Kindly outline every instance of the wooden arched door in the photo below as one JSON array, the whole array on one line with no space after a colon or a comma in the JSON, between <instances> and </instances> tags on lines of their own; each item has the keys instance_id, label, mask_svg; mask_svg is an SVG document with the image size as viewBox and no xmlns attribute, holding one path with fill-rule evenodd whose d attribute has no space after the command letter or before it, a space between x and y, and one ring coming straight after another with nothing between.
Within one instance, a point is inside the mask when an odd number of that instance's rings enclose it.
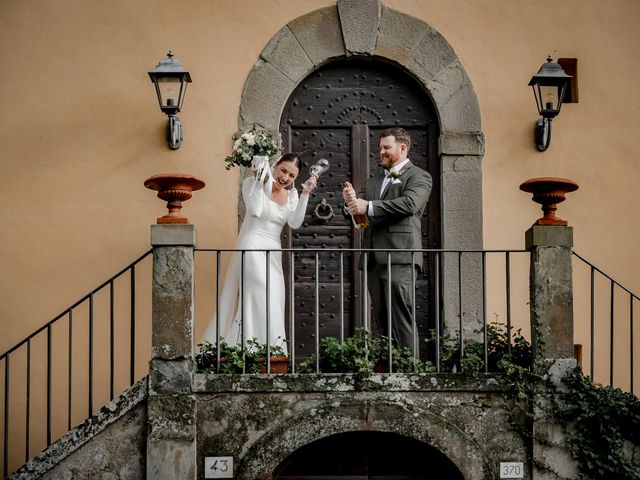
<instances>
[{"instance_id":1,"label":"wooden arched door","mask_svg":"<svg viewBox=\"0 0 640 480\"><path fill-rule=\"evenodd\" d=\"M342 188L345 181L350 181L358 191L366 178L373 175L379 167L379 133L386 128L399 125L411 133L412 143L409 155L411 161L429 172L433 179L433 188L422 227L424 248L440 248L440 165L438 154L439 125L434 105L424 90L410 75L396 66L379 60L359 57L332 62L314 72L299 85L290 97L283 112L280 127L286 151L298 153L303 161L302 178L308 177L308 167L321 158L329 159L331 169L321 177L317 189L311 196L304 224L299 230L283 232L283 245L287 247L316 249L337 248L361 248L361 233L354 228L350 220L342 215ZM285 278L294 278L295 349L297 358L315 352L316 337L349 335L363 323L363 286L355 255L343 254L342 267L339 252L319 254L319 326L315 322L316 298L314 255L301 254L294 257L292 266L289 256L285 256ZM433 256L426 256L423 274L417 278L416 301L417 325L422 338L434 324ZM314 215L315 208L324 200L336 215L326 220L327 207L320 207L320 215ZM345 304L339 305L342 291ZM289 309L288 322L292 319Z\"/></svg>"}]
</instances>

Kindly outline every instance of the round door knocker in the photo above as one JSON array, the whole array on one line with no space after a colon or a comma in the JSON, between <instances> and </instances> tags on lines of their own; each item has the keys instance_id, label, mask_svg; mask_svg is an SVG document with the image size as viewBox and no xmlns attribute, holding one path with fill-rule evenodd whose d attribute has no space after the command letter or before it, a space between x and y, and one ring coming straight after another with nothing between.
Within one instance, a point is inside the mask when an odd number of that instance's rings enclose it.
<instances>
[{"instance_id":1,"label":"round door knocker","mask_svg":"<svg viewBox=\"0 0 640 480\"><path fill-rule=\"evenodd\" d=\"M327 203L325 198L322 198L321 202L316 206L313 212L313 216L319 220L325 223L329 221L335 214L330 204Z\"/></svg>"}]
</instances>

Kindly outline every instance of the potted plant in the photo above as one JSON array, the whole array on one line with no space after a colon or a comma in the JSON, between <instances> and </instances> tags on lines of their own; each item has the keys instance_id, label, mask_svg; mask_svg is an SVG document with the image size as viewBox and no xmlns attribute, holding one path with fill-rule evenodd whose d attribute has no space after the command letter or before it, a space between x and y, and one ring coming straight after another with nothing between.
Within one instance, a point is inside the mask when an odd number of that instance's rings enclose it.
<instances>
[{"instance_id":1,"label":"potted plant","mask_svg":"<svg viewBox=\"0 0 640 480\"><path fill-rule=\"evenodd\" d=\"M247 345L244 349L241 345L228 345L223 338L219 343L219 356L217 346L207 341L199 345L199 351L196 355L196 368L198 372L207 373L239 374L244 373L266 373L267 369L267 345L260 343L255 337L246 341ZM269 349L270 359L269 364L271 373L288 373L289 359L286 355L284 349L281 345L271 345ZM218 356L220 360L218 365Z\"/></svg>"},{"instance_id":2,"label":"potted plant","mask_svg":"<svg viewBox=\"0 0 640 480\"><path fill-rule=\"evenodd\" d=\"M388 354L389 338L385 336L373 336L366 329L358 328L354 336L346 339L342 342L334 337L326 337L320 340L320 371L324 373L356 373L367 375L376 372L388 372ZM392 350L393 372L399 373L420 372L434 372L435 368L431 362L424 362L414 358L410 349L405 347L399 348L394 346ZM314 373L316 369L316 356L314 355L304 360L298 369L299 373Z\"/></svg>"}]
</instances>

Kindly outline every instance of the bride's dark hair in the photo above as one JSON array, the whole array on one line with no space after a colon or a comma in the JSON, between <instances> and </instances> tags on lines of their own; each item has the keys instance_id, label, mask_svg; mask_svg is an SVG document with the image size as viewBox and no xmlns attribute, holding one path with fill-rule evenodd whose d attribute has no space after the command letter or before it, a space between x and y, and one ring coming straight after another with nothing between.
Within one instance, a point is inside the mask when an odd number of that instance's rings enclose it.
<instances>
[{"instance_id":1,"label":"bride's dark hair","mask_svg":"<svg viewBox=\"0 0 640 480\"><path fill-rule=\"evenodd\" d=\"M298 155L294 153L287 153L282 156L276 163L276 165L277 165L283 162L290 162L294 164L300 171L302 167L301 161Z\"/></svg>"},{"instance_id":2,"label":"bride's dark hair","mask_svg":"<svg viewBox=\"0 0 640 480\"><path fill-rule=\"evenodd\" d=\"M300 171L302 167L301 161L298 155L294 153L286 153L275 163L274 167L284 162L288 162L293 163ZM294 184L293 183L287 187L287 190L290 190L294 188Z\"/></svg>"}]
</instances>

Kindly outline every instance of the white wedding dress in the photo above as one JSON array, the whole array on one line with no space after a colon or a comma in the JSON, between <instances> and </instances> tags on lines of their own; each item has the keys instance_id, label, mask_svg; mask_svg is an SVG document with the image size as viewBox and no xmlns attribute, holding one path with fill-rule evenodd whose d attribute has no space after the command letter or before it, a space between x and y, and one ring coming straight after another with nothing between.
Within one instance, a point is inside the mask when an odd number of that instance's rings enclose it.
<instances>
[{"instance_id":1,"label":"white wedding dress","mask_svg":"<svg viewBox=\"0 0 640 480\"><path fill-rule=\"evenodd\" d=\"M293 228L299 228L303 222L309 195L299 196L294 187L290 190L287 204L279 205L271 200L273 179L269 173L263 187L254 177L245 178L242 185L242 193L246 208L246 214L234 248L245 250L263 250L259 252L246 252L242 261L242 252L234 252L224 283L217 312L208 326L202 339L216 345L216 321L218 314L220 319L220 336L230 345L239 345L244 340L255 338L262 344L267 343L267 303L269 308L269 344L281 346L287 353L284 311L285 297L285 288L282 264L282 251L271 251L269 255L268 279L269 301L267 302L267 287L266 250L282 248L280 238L283 227L287 223ZM240 275L243 263L244 275ZM241 297L243 308L239 308ZM244 281L244 289L240 288Z\"/></svg>"}]
</instances>

